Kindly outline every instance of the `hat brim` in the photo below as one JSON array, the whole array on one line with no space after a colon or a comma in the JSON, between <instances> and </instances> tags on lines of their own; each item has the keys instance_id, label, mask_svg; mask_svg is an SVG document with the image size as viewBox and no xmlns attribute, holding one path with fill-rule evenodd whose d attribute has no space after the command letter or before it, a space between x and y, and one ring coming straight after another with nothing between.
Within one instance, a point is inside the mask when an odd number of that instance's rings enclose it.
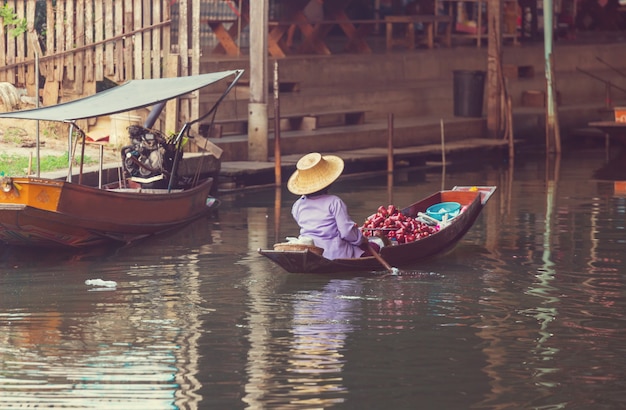
<instances>
[{"instance_id":1,"label":"hat brim","mask_svg":"<svg viewBox=\"0 0 626 410\"><path fill-rule=\"evenodd\" d=\"M302 171L296 170L289 178L287 185L289 191L297 195L308 195L319 191L327 187L337 180L344 170L344 162L340 157L332 155L321 156L326 164L322 172L311 172L311 170Z\"/></svg>"}]
</instances>

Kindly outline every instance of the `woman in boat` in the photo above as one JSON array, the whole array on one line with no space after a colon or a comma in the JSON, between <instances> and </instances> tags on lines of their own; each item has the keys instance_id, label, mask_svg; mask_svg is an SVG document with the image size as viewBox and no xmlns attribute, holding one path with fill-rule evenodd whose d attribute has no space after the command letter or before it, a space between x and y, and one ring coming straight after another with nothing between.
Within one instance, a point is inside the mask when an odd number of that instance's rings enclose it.
<instances>
[{"instance_id":1,"label":"woman in boat","mask_svg":"<svg viewBox=\"0 0 626 410\"><path fill-rule=\"evenodd\" d=\"M316 246L324 249L323 256L328 259L353 258L370 255L370 246L377 250L380 246L376 243L368 244L368 240L359 229L357 225L349 216L346 204L337 196L328 193L331 184L343 173L344 163L340 157L332 155L322 155L318 153L311 153L302 157L297 163L296 170L289 179L287 186L290 192L301 196L294 204L292 208L292 214L300 229L300 236L311 238Z\"/></svg>"}]
</instances>

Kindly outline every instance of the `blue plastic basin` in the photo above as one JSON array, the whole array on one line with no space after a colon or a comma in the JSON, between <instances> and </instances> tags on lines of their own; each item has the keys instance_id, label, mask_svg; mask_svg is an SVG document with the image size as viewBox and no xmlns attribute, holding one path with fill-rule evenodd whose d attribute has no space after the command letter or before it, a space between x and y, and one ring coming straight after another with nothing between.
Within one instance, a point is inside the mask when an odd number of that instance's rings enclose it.
<instances>
[{"instance_id":1,"label":"blue plastic basin","mask_svg":"<svg viewBox=\"0 0 626 410\"><path fill-rule=\"evenodd\" d=\"M426 214L431 217L440 221L444 219L444 215L447 215L447 219L449 220L455 217L459 214L461 207L460 203L456 202L443 202L431 206L426 210Z\"/></svg>"}]
</instances>

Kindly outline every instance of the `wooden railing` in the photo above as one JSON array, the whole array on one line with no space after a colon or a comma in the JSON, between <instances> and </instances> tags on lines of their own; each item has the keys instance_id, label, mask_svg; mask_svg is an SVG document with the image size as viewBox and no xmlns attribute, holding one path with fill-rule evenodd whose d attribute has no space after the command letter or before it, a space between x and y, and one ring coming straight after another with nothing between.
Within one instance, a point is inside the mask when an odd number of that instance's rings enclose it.
<instances>
[{"instance_id":1,"label":"wooden railing","mask_svg":"<svg viewBox=\"0 0 626 410\"><path fill-rule=\"evenodd\" d=\"M0 81L9 82L19 88L27 88L31 95L35 95L35 66L38 59L40 75L45 78L44 105L95 93L96 82L106 79L122 82L130 79L163 77L167 55L170 50L170 0L57 0L53 7L52 0L41 1L29 0L5 0L5 7L11 9L18 19L26 19L26 31L15 36L10 31L10 22L0 20Z\"/></svg>"}]
</instances>

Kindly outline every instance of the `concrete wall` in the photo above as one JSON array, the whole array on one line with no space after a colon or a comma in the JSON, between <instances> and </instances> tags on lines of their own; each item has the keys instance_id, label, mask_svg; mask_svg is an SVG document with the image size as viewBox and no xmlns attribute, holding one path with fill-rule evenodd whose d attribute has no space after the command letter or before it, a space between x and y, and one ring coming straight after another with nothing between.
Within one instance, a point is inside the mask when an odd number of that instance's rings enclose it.
<instances>
[{"instance_id":1,"label":"concrete wall","mask_svg":"<svg viewBox=\"0 0 626 410\"><path fill-rule=\"evenodd\" d=\"M399 116L453 115L453 96L452 83L454 70L486 70L486 48L475 48L470 46L408 52L397 52L366 55L301 56L284 58L279 61L281 81L298 83L299 92L281 93L281 111L286 114L359 108L370 112L369 117L385 117L389 111ZM562 44L556 43L554 57L557 88L561 96L563 105L590 104L604 105L606 90L602 82L578 71L579 67L626 90L626 77L620 75L598 59L626 72L626 43L596 44ZM520 107L524 90L545 90L544 53L542 43L529 46L508 46L503 49L503 63L518 66L532 66L535 75L530 78L510 78L509 85L514 107ZM223 118L247 115L247 94L243 92L238 96L233 93L219 114ZM222 69L248 67L247 59L217 61L206 58L202 65L203 72ZM626 100L626 93L613 90L613 99L617 102ZM270 111L273 104L269 101Z\"/></svg>"},{"instance_id":2,"label":"concrete wall","mask_svg":"<svg viewBox=\"0 0 626 410\"><path fill-rule=\"evenodd\" d=\"M279 60L281 82L297 83L297 91L280 93L281 114L313 113L340 110L366 110L366 123L378 122L378 129L353 130L359 134L353 138L333 132L316 131L315 139L321 143L326 141L336 149L345 146L356 148L385 144L385 122L390 112L394 115L397 124L406 119L432 121L426 125L413 123L405 128L396 128L397 146L419 145L436 141L439 137L439 122L442 118L446 123L446 138L474 138L484 136L484 122L470 127L463 123L455 123L453 93L453 70L485 70L487 61L486 47L457 46L430 50L379 52L368 55L340 54L329 56L294 56ZM626 43L614 42L579 44L561 42L555 44L554 59L556 84L560 96L559 119L561 134L566 136L574 129L587 126L588 122L610 118L611 113L605 109L606 93L605 83L580 72L579 68L626 90L626 78L610 67L626 72ZM514 132L516 138L535 138L542 142L545 134L545 113L543 107L522 107L522 95L529 90L545 91L544 46L540 44L508 45L503 50L503 63L508 67L531 67L532 77L508 78L509 90L513 102ZM245 87L241 87L230 95L218 112L217 118L247 118L248 95ZM236 68L248 69L248 59L219 59L203 57L202 72ZM246 160L246 141L244 135L237 148L227 149L225 160ZM302 141L286 138L281 144L284 153L306 152ZM613 88L611 101L615 105L626 105L626 93ZM201 113L209 108L214 96L204 93L201 97ZM271 116L273 111L272 92L267 105Z\"/></svg>"}]
</instances>

